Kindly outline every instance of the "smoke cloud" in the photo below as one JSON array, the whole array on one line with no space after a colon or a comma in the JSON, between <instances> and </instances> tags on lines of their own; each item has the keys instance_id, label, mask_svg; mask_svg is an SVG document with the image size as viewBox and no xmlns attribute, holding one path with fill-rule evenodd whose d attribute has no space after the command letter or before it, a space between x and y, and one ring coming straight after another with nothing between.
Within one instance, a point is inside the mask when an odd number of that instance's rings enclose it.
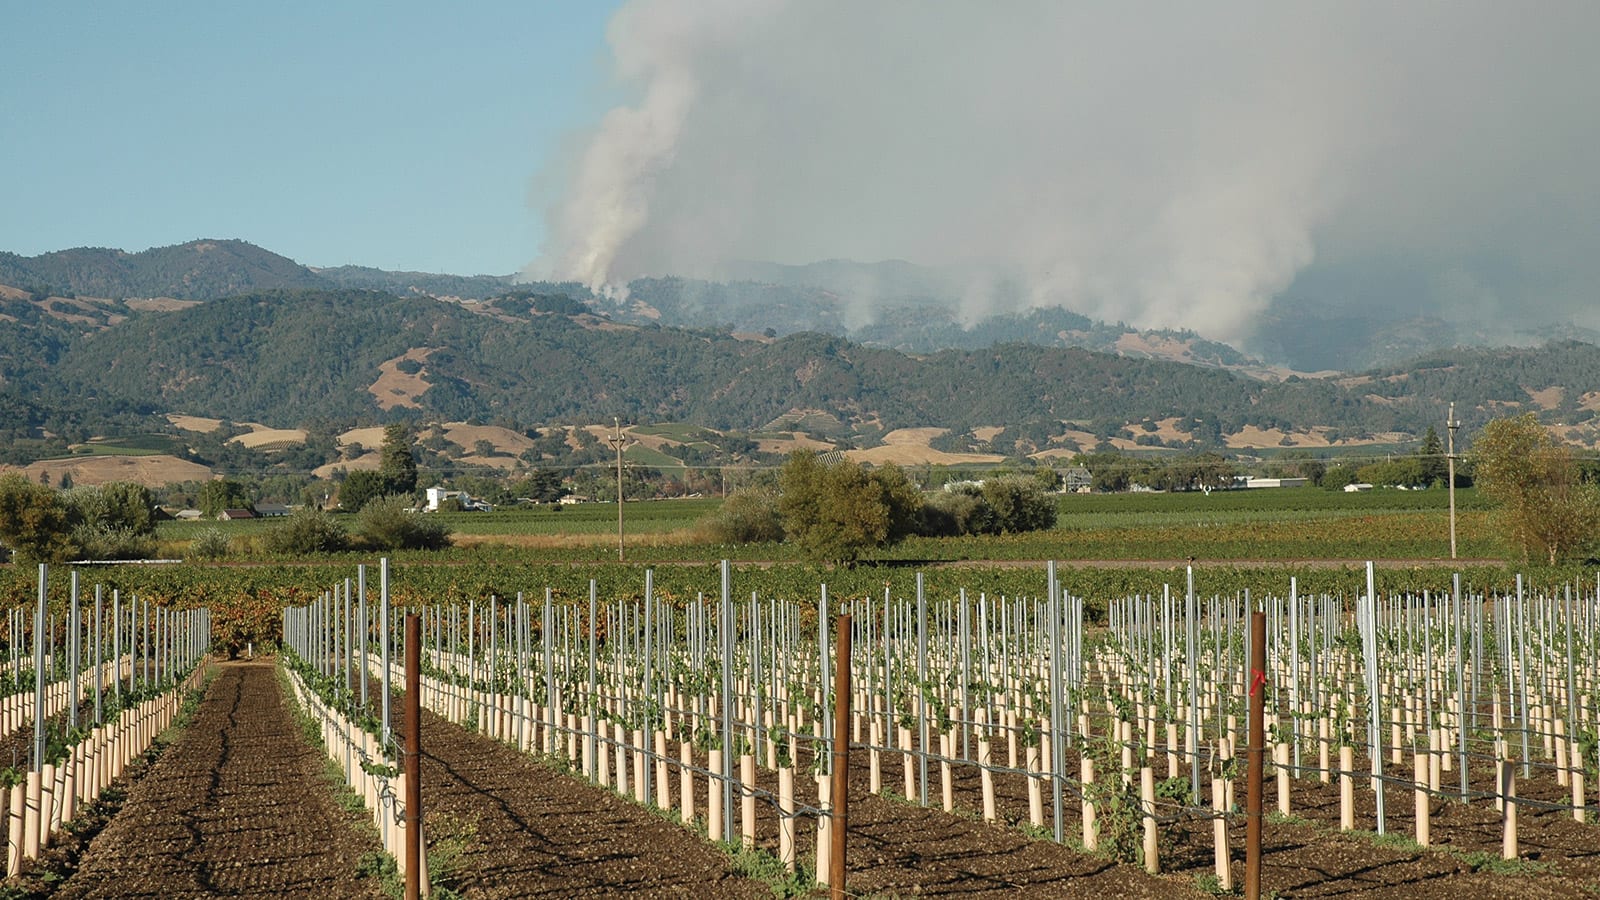
<instances>
[{"instance_id":1,"label":"smoke cloud","mask_svg":"<svg viewBox=\"0 0 1600 900\"><path fill-rule=\"evenodd\" d=\"M617 77L635 99L609 113L583 146L550 217L546 250L532 272L605 290L642 275L717 275L739 260L904 259L963 273L957 289L972 315L1011 305L1061 305L1098 318L1238 340L1279 296L1358 309L1600 323L1593 285L1600 272L1600 180L1591 153L1600 136L1600 65L1588 47L1600 27L1600 4L1581 2L1324 3L1102 4L1017 0L1003 4L820 0L633 1L616 14L609 31Z\"/></svg>"}]
</instances>

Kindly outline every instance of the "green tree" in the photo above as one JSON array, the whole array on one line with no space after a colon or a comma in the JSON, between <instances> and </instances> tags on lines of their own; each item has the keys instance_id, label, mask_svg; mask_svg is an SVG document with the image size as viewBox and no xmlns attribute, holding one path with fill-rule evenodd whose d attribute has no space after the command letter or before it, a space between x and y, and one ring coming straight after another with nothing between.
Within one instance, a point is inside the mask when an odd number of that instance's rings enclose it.
<instances>
[{"instance_id":1,"label":"green tree","mask_svg":"<svg viewBox=\"0 0 1600 900\"><path fill-rule=\"evenodd\" d=\"M535 469L524 478L512 485L511 490L515 497L523 497L542 503L549 503L558 501L565 493L559 472L549 469Z\"/></svg>"},{"instance_id":2,"label":"green tree","mask_svg":"<svg viewBox=\"0 0 1600 900\"><path fill-rule=\"evenodd\" d=\"M197 499L202 514L209 518L214 518L227 509L247 508L252 505L248 489L243 483L230 479L223 478L210 481L201 486Z\"/></svg>"},{"instance_id":3,"label":"green tree","mask_svg":"<svg viewBox=\"0 0 1600 900\"><path fill-rule=\"evenodd\" d=\"M1208 451L1177 458L1168 464L1160 474L1161 484L1155 486L1170 490L1184 491L1225 489L1232 486L1236 470L1232 463L1219 453Z\"/></svg>"},{"instance_id":4,"label":"green tree","mask_svg":"<svg viewBox=\"0 0 1600 900\"><path fill-rule=\"evenodd\" d=\"M1331 491L1342 491L1345 486L1359 481L1355 470L1348 465L1335 465L1326 469L1319 483L1322 488Z\"/></svg>"},{"instance_id":5,"label":"green tree","mask_svg":"<svg viewBox=\"0 0 1600 900\"><path fill-rule=\"evenodd\" d=\"M1017 533L1051 528L1056 524L1057 508L1055 499L1036 478L1029 476L1007 476L984 480L981 496L993 512L994 526L1003 533Z\"/></svg>"},{"instance_id":6,"label":"green tree","mask_svg":"<svg viewBox=\"0 0 1600 900\"><path fill-rule=\"evenodd\" d=\"M72 523L68 510L54 490L32 482L20 474L0 475L0 544L14 551L20 559L35 562L57 562L71 558L78 550L71 539Z\"/></svg>"},{"instance_id":7,"label":"green tree","mask_svg":"<svg viewBox=\"0 0 1600 900\"><path fill-rule=\"evenodd\" d=\"M349 473L341 483L339 489L339 507L348 512L359 512L372 501L393 494L390 481L380 471L366 470L358 470Z\"/></svg>"},{"instance_id":8,"label":"green tree","mask_svg":"<svg viewBox=\"0 0 1600 900\"><path fill-rule=\"evenodd\" d=\"M1422 471L1422 459L1416 456L1405 456L1372 463L1357 469L1355 474L1358 481L1380 486L1402 486L1409 487L1426 483Z\"/></svg>"},{"instance_id":9,"label":"green tree","mask_svg":"<svg viewBox=\"0 0 1600 900\"><path fill-rule=\"evenodd\" d=\"M72 540L77 547L79 558L100 560L146 558L155 554L157 547L155 539L154 494L144 486L128 482L112 482L97 486L85 486L62 492L61 498L73 527Z\"/></svg>"},{"instance_id":10,"label":"green tree","mask_svg":"<svg viewBox=\"0 0 1600 900\"><path fill-rule=\"evenodd\" d=\"M1542 558L1552 565L1562 559L1579 555L1593 544L1600 531L1600 487L1584 483L1570 449L1556 441L1531 412L1517 417L1494 420L1487 424L1474 441L1470 455L1476 484L1499 504L1499 513L1512 543L1521 550L1525 558Z\"/></svg>"},{"instance_id":11,"label":"green tree","mask_svg":"<svg viewBox=\"0 0 1600 900\"><path fill-rule=\"evenodd\" d=\"M408 424L397 422L386 426L380 453L380 473L386 479L389 489L384 493L410 495L416 492L418 479L417 466L413 449L413 437Z\"/></svg>"},{"instance_id":12,"label":"green tree","mask_svg":"<svg viewBox=\"0 0 1600 900\"><path fill-rule=\"evenodd\" d=\"M984 499L980 488L963 487L933 493L925 501L920 512L919 534L933 537L951 537L972 534L998 533L1000 529L996 521L994 511Z\"/></svg>"},{"instance_id":13,"label":"green tree","mask_svg":"<svg viewBox=\"0 0 1600 900\"><path fill-rule=\"evenodd\" d=\"M823 464L814 452L804 450L793 453L781 472L779 507L785 534L811 558L826 562L852 564L867 550L882 547L909 534L916 523L921 499L902 471L892 465L871 473L858 464L847 462Z\"/></svg>"},{"instance_id":14,"label":"green tree","mask_svg":"<svg viewBox=\"0 0 1600 900\"><path fill-rule=\"evenodd\" d=\"M104 526L111 528L126 529L138 534L153 534L155 530L155 497L150 489L142 485L129 482L109 482L98 487L102 499L105 511Z\"/></svg>"},{"instance_id":15,"label":"green tree","mask_svg":"<svg viewBox=\"0 0 1600 900\"><path fill-rule=\"evenodd\" d=\"M1445 485L1448 477L1448 466L1445 449L1434 426L1429 426L1421 446L1416 453L1420 479L1419 483L1431 487L1438 485Z\"/></svg>"},{"instance_id":16,"label":"green tree","mask_svg":"<svg viewBox=\"0 0 1600 900\"><path fill-rule=\"evenodd\" d=\"M1087 468L1091 476L1091 489L1096 492L1117 492L1126 491L1129 487L1132 468L1129 460L1113 450L1079 455L1075 458L1076 464Z\"/></svg>"}]
</instances>

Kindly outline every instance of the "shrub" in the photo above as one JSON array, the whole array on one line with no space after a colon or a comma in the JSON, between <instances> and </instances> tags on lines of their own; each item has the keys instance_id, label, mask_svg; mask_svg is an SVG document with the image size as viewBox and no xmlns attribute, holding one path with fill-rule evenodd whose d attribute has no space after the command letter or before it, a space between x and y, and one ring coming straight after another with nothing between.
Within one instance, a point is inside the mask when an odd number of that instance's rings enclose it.
<instances>
[{"instance_id":1,"label":"shrub","mask_svg":"<svg viewBox=\"0 0 1600 900\"><path fill-rule=\"evenodd\" d=\"M918 531L922 535L936 537L950 537L998 532L998 528L993 511L981 496L973 490L958 489L931 494L926 498L920 511Z\"/></svg>"},{"instance_id":2,"label":"shrub","mask_svg":"<svg viewBox=\"0 0 1600 900\"><path fill-rule=\"evenodd\" d=\"M147 559L156 556L158 544L153 534L144 533L131 528L85 524L74 529L72 539L78 548L77 558L91 560Z\"/></svg>"},{"instance_id":3,"label":"shrub","mask_svg":"<svg viewBox=\"0 0 1600 900\"><path fill-rule=\"evenodd\" d=\"M54 562L71 558L78 549L72 539L72 522L70 514L54 490L30 481L18 472L0 476L0 544L16 553L19 558L27 561Z\"/></svg>"},{"instance_id":4,"label":"shrub","mask_svg":"<svg viewBox=\"0 0 1600 900\"><path fill-rule=\"evenodd\" d=\"M226 557L231 550L231 542L228 536L219 528L209 528L197 534L190 544L188 550L188 558L200 560L213 560Z\"/></svg>"},{"instance_id":5,"label":"shrub","mask_svg":"<svg viewBox=\"0 0 1600 900\"><path fill-rule=\"evenodd\" d=\"M450 545L450 529L441 522L406 510L404 496L392 495L366 502L359 515L357 530L364 544L373 550L435 550Z\"/></svg>"},{"instance_id":6,"label":"shrub","mask_svg":"<svg viewBox=\"0 0 1600 900\"><path fill-rule=\"evenodd\" d=\"M1050 529L1056 524L1057 508L1055 499L1038 479L1026 476L1006 476L985 480L982 490L984 500L992 510L999 531L1013 533Z\"/></svg>"},{"instance_id":7,"label":"shrub","mask_svg":"<svg viewBox=\"0 0 1600 900\"><path fill-rule=\"evenodd\" d=\"M922 499L901 470L891 465L869 472L858 464L843 461L825 465L812 451L802 450L792 454L780 473L779 509L787 539L792 540L810 557L822 562L853 564L864 551L889 545L911 533L916 525Z\"/></svg>"},{"instance_id":8,"label":"shrub","mask_svg":"<svg viewBox=\"0 0 1600 900\"><path fill-rule=\"evenodd\" d=\"M777 491L769 486L741 490L729 496L710 523L710 533L717 542L738 544L782 541L784 533Z\"/></svg>"},{"instance_id":9,"label":"shrub","mask_svg":"<svg viewBox=\"0 0 1600 900\"><path fill-rule=\"evenodd\" d=\"M395 492L385 477L378 472L369 470L359 470L349 473L341 484L339 490L339 506L347 512L359 512L368 504Z\"/></svg>"},{"instance_id":10,"label":"shrub","mask_svg":"<svg viewBox=\"0 0 1600 900\"><path fill-rule=\"evenodd\" d=\"M1340 491L1349 484L1357 483L1358 479L1355 470L1350 467L1342 465L1336 465L1326 469L1320 482L1321 488L1331 491Z\"/></svg>"},{"instance_id":11,"label":"shrub","mask_svg":"<svg viewBox=\"0 0 1600 900\"><path fill-rule=\"evenodd\" d=\"M327 513L307 508L298 511L287 519L266 530L263 535L263 547L268 553L284 555L299 555L336 552L349 548L349 538L344 528Z\"/></svg>"}]
</instances>

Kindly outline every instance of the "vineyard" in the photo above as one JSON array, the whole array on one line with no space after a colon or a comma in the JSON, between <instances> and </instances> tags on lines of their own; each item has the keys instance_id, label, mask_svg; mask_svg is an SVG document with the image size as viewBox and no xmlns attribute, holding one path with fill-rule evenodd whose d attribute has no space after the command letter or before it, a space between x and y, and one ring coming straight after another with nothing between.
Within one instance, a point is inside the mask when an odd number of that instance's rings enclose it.
<instances>
[{"instance_id":1,"label":"vineyard","mask_svg":"<svg viewBox=\"0 0 1600 900\"><path fill-rule=\"evenodd\" d=\"M1113 896L1198 896L1239 891L1252 872L1276 896L1396 895L1587 896L1600 884L1595 819L1600 813L1600 581L1548 572L1538 584L1498 569L1237 569L1208 566L1105 571L1046 565L891 572L748 566L464 568L381 564L101 569L102 584L41 567L0 628L6 695L0 719L14 750L5 798L13 895L112 896L135 882L160 892L293 894L308 878L339 879L349 897L398 891L409 875L441 897L695 892L718 896L802 895L836 883L861 896L1101 892ZM1250 702L1261 700L1262 805L1253 818L1248 799ZM279 792L305 793L324 799L282 809ZM236 839L243 829L282 844L281 852ZM406 618L415 628L415 663L406 661ZM417 725L401 711L415 698Z\"/></svg>"},{"instance_id":2,"label":"vineyard","mask_svg":"<svg viewBox=\"0 0 1600 900\"><path fill-rule=\"evenodd\" d=\"M95 588L91 605L80 593L77 572L72 572L66 604L52 611L47 597L48 569L39 566L37 603L31 611L13 607L7 617L3 719L0 723L14 763L0 774L5 785L6 874L13 877L40 857L63 826L74 821L79 809L95 801L177 717L184 695L203 678L209 646L210 618L206 609L171 610Z\"/></svg>"},{"instance_id":3,"label":"vineyard","mask_svg":"<svg viewBox=\"0 0 1600 900\"><path fill-rule=\"evenodd\" d=\"M649 572L638 600L602 599L596 585L578 602L522 596L416 608L423 647L416 679L424 706L443 718L547 761L733 846L770 853L794 877L829 882L834 754L838 749L831 635L815 627L841 609L849 618L847 736L855 789L993 823L1226 891L1239 879L1245 704L1250 690L1266 693L1265 737L1275 800L1269 843L1334 842L1346 856L1410 854L1435 888L1540 873L1542 884L1593 885L1600 872L1592 860L1596 742L1595 585L1553 593L1379 595L1371 572L1352 598L1302 594L1292 579L1282 595L1197 595L1190 587L1112 602L1107 629L1086 628L1084 603L1050 573L1035 597L888 595L836 604L821 584L813 601L737 596L726 563L719 592L680 603L659 597ZM294 657L324 688L314 703L352 772L394 766L388 681L406 674L381 638L388 613L337 589L284 619ZM1242 624L1257 606L1270 622L1264 660L1249 659ZM1281 892L1307 884L1272 884L1275 859L1268 849L1266 887ZM381 822L396 817L379 802L372 810ZM369 796L395 797L398 791L367 787Z\"/></svg>"}]
</instances>

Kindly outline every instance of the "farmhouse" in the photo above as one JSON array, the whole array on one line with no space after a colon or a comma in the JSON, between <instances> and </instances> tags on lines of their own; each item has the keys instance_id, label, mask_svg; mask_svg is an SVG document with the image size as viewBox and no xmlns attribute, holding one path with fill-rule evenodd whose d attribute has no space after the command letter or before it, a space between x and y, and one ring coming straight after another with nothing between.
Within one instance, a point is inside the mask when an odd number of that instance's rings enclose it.
<instances>
[{"instance_id":1,"label":"farmhouse","mask_svg":"<svg viewBox=\"0 0 1600 900\"><path fill-rule=\"evenodd\" d=\"M1072 466L1062 471L1062 493L1087 493L1091 491L1093 482L1091 473L1086 466Z\"/></svg>"},{"instance_id":2,"label":"farmhouse","mask_svg":"<svg viewBox=\"0 0 1600 900\"><path fill-rule=\"evenodd\" d=\"M464 511L492 511L492 505L484 501L473 498L465 491L450 490L438 486L426 488L426 503L423 511L431 512L438 511L442 508L449 509L457 505Z\"/></svg>"},{"instance_id":3,"label":"farmhouse","mask_svg":"<svg viewBox=\"0 0 1600 900\"><path fill-rule=\"evenodd\" d=\"M238 508L240 509L225 509L218 515L218 519L224 521L233 521L258 518L256 514L252 509Z\"/></svg>"}]
</instances>

